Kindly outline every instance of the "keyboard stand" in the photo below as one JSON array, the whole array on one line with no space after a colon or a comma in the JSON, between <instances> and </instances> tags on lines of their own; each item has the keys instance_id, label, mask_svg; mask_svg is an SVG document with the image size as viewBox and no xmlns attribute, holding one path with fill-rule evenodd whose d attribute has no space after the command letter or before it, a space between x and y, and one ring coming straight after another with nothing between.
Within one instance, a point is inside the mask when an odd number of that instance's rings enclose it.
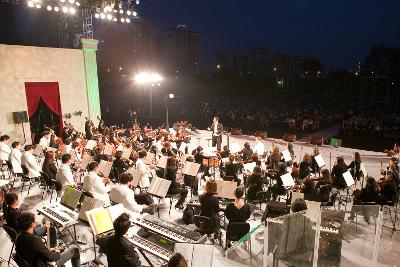
<instances>
[{"instance_id":1,"label":"keyboard stand","mask_svg":"<svg viewBox=\"0 0 400 267\"><path fill-rule=\"evenodd\" d=\"M151 262L147 256L143 251L141 248L136 247L141 254L145 259L150 266L150 267L154 267L154 266Z\"/></svg>"},{"instance_id":2,"label":"keyboard stand","mask_svg":"<svg viewBox=\"0 0 400 267\"><path fill-rule=\"evenodd\" d=\"M79 247L79 242L77 240L76 233L76 229L75 227L76 223L72 224L74 225L70 225L66 226L62 231L59 232L63 234L63 233L67 232L68 234L71 238L73 243L78 247L79 251L82 251L80 245ZM72 232L70 228L72 226L73 226L74 234ZM68 248L71 243L70 244L66 244ZM59 229L58 227L55 228Z\"/></svg>"}]
</instances>

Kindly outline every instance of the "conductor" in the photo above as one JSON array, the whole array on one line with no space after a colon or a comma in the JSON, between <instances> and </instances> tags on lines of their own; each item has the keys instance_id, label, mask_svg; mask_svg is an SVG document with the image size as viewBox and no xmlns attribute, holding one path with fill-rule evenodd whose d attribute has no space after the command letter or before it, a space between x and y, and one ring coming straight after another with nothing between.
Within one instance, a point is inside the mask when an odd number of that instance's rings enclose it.
<instances>
[{"instance_id":1,"label":"conductor","mask_svg":"<svg viewBox=\"0 0 400 267\"><path fill-rule=\"evenodd\" d=\"M210 129L212 132L212 145L213 147L217 146L217 150L220 151L221 149L222 138L223 126L220 122L219 124L219 119L216 115L213 119L213 122L210 128Z\"/></svg>"}]
</instances>

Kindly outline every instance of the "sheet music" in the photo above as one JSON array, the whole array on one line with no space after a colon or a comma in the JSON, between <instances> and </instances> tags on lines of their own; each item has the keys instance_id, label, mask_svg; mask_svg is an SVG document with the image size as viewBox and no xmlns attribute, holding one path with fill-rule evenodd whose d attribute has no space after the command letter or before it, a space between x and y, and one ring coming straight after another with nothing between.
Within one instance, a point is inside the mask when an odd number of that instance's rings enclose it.
<instances>
[{"instance_id":1,"label":"sheet music","mask_svg":"<svg viewBox=\"0 0 400 267\"><path fill-rule=\"evenodd\" d=\"M313 222L316 222L320 212L321 202L318 202L305 200L305 201L307 205L307 209L305 215L307 217Z\"/></svg>"},{"instance_id":2,"label":"sheet music","mask_svg":"<svg viewBox=\"0 0 400 267\"><path fill-rule=\"evenodd\" d=\"M157 166L158 167L164 169L166 168L167 164L168 157L162 155L158 161Z\"/></svg>"},{"instance_id":3,"label":"sheet music","mask_svg":"<svg viewBox=\"0 0 400 267\"><path fill-rule=\"evenodd\" d=\"M149 153L151 152L147 153L145 160L146 163L149 164L153 163L154 157L155 159L155 154L153 153Z\"/></svg>"},{"instance_id":4,"label":"sheet music","mask_svg":"<svg viewBox=\"0 0 400 267\"><path fill-rule=\"evenodd\" d=\"M193 244L193 254L191 264L192 267L210 267L212 266L213 258L213 245L197 244Z\"/></svg>"},{"instance_id":5,"label":"sheet music","mask_svg":"<svg viewBox=\"0 0 400 267\"><path fill-rule=\"evenodd\" d=\"M86 154L83 155L83 160L80 165L80 168L84 170L85 169L86 169L88 164L92 161L92 157L90 155Z\"/></svg>"},{"instance_id":6,"label":"sheet music","mask_svg":"<svg viewBox=\"0 0 400 267\"><path fill-rule=\"evenodd\" d=\"M65 191L62 197L60 203L73 209L75 209L76 208L79 202L82 192L76 189L71 186L67 186Z\"/></svg>"},{"instance_id":7,"label":"sheet music","mask_svg":"<svg viewBox=\"0 0 400 267\"><path fill-rule=\"evenodd\" d=\"M244 168L247 172L252 173L254 168L255 166L256 168L256 162L250 162L252 163L247 163L243 165Z\"/></svg>"},{"instance_id":8,"label":"sheet music","mask_svg":"<svg viewBox=\"0 0 400 267\"><path fill-rule=\"evenodd\" d=\"M365 167L364 163L361 163L361 167L360 165L361 169L362 173L363 173L365 179L368 175L368 173Z\"/></svg>"},{"instance_id":9,"label":"sheet music","mask_svg":"<svg viewBox=\"0 0 400 267\"><path fill-rule=\"evenodd\" d=\"M128 148L124 147L122 150L123 154L122 152L122 158L129 159L131 155L132 151L132 148Z\"/></svg>"},{"instance_id":10,"label":"sheet music","mask_svg":"<svg viewBox=\"0 0 400 267\"><path fill-rule=\"evenodd\" d=\"M107 209L109 212L111 218L113 222L122 214L125 212L125 208L124 208L123 204L117 204L115 205L109 206Z\"/></svg>"},{"instance_id":11,"label":"sheet music","mask_svg":"<svg viewBox=\"0 0 400 267\"><path fill-rule=\"evenodd\" d=\"M86 211L89 211L95 208L100 208L104 206L104 201L97 199L91 197L85 196L79 213L79 217L78 218L85 221L88 221L88 219L86 215Z\"/></svg>"},{"instance_id":12,"label":"sheet music","mask_svg":"<svg viewBox=\"0 0 400 267\"><path fill-rule=\"evenodd\" d=\"M40 156L43 151L43 147L39 144L37 144L32 154L36 156Z\"/></svg>"},{"instance_id":13,"label":"sheet music","mask_svg":"<svg viewBox=\"0 0 400 267\"><path fill-rule=\"evenodd\" d=\"M183 174L188 175L194 177L196 177L200 167L200 164L192 162L186 162L183 169Z\"/></svg>"},{"instance_id":14,"label":"sheet music","mask_svg":"<svg viewBox=\"0 0 400 267\"><path fill-rule=\"evenodd\" d=\"M190 267L192 266L193 250L193 244L183 243L175 243L174 250L175 253L180 253L185 259L187 261L188 267Z\"/></svg>"},{"instance_id":15,"label":"sheet music","mask_svg":"<svg viewBox=\"0 0 400 267\"><path fill-rule=\"evenodd\" d=\"M131 181L131 185L134 187L137 187L140 180L142 176L142 172L139 170L133 167L132 167L127 170L128 173L132 174L133 178L132 183Z\"/></svg>"},{"instance_id":16,"label":"sheet music","mask_svg":"<svg viewBox=\"0 0 400 267\"><path fill-rule=\"evenodd\" d=\"M290 173L286 173L286 174L280 176L284 187L290 187L295 185L295 183Z\"/></svg>"},{"instance_id":17,"label":"sheet music","mask_svg":"<svg viewBox=\"0 0 400 267\"><path fill-rule=\"evenodd\" d=\"M91 150L97 145L96 141L92 140L88 140L86 145L85 148L86 149Z\"/></svg>"},{"instance_id":18,"label":"sheet music","mask_svg":"<svg viewBox=\"0 0 400 267\"><path fill-rule=\"evenodd\" d=\"M285 162L288 162L292 160L292 157L289 151L290 150L285 149L287 150L282 151L283 159L284 157Z\"/></svg>"},{"instance_id":19,"label":"sheet music","mask_svg":"<svg viewBox=\"0 0 400 267\"><path fill-rule=\"evenodd\" d=\"M99 164L99 171L102 173L104 177L109 177L110 172L113 164L113 162L109 162L104 160L101 160Z\"/></svg>"},{"instance_id":20,"label":"sheet music","mask_svg":"<svg viewBox=\"0 0 400 267\"><path fill-rule=\"evenodd\" d=\"M197 244L180 243L176 243L174 248L174 252L179 253L184 257L188 264L188 267L210 267L212 266L213 256L213 245Z\"/></svg>"},{"instance_id":21,"label":"sheet music","mask_svg":"<svg viewBox=\"0 0 400 267\"><path fill-rule=\"evenodd\" d=\"M232 143L230 146L230 153L239 153L237 152L241 151L241 146L237 143Z\"/></svg>"},{"instance_id":22,"label":"sheet music","mask_svg":"<svg viewBox=\"0 0 400 267\"><path fill-rule=\"evenodd\" d=\"M97 235L107 232L113 229L113 223L112 219L108 210L104 208L97 208L86 212L86 215L88 219L90 225L94 233Z\"/></svg>"},{"instance_id":23,"label":"sheet music","mask_svg":"<svg viewBox=\"0 0 400 267\"><path fill-rule=\"evenodd\" d=\"M203 151L204 156L212 157L216 156L217 147L205 147L204 146Z\"/></svg>"},{"instance_id":24,"label":"sheet music","mask_svg":"<svg viewBox=\"0 0 400 267\"><path fill-rule=\"evenodd\" d=\"M46 151L50 151L55 152L57 151L57 149L52 147L48 147L47 146Z\"/></svg>"},{"instance_id":25,"label":"sheet music","mask_svg":"<svg viewBox=\"0 0 400 267\"><path fill-rule=\"evenodd\" d=\"M343 177L347 185L347 187L349 187L353 185L354 184L354 180L350 172L351 171L347 171L341 175L343 176Z\"/></svg>"},{"instance_id":26,"label":"sheet music","mask_svg":"<svg viewBox=\"0 0 400 267\"><path fill-rule=\"evenodd\" d=\"M237 187L237 183L233 181L229 181L218 180L214 181L217 183L217 196L221 198L231 199L235 199L234 192L235 191Z\"/></svg>"},{"instance_id":27,"label":"sheet music","mask_svg":"<svg viewBox=\"0 0 400 267\"><path fill-rule=\"evenodd\" d=\"M155 176L152 180L150 185L147 191L148 193L164 198L166 195L170 186L171 182L171 181L162 178L156 177Z\"/></svg>"},{"instance_id":28,"label":"sheet music","mask_svg":"<svg viewBox=\"0 0 400 267\"><path fill-rule=\"evenodd\" d=\"M294 201L299 198L304 199L304 193L298 192L294 192L296 191L292 192L292 196L291 203L292 205Z\"/></svg>"},{"instance_id":29,"label":"sheet music","mask_svg":"<svg viewBox=\"0 0 400 267\"><path fill-rule=\"evenodd\" d=\"M103 154L111 156L114 148L114 145L112 144L107 143L104 149Z\"/></svg>"},{"instance_id":30,"label":"sheet music","mask_svg":"<svg viewBox=\"0 0 400 267\"><path fill-rule=\"evenodd\" d=\"M320 168L326 165L326 164L323 158L322 159L322 155L318 154L320 155L315 156L314 158L316 161L319 168Z\"/></svg>"}]
</instances>

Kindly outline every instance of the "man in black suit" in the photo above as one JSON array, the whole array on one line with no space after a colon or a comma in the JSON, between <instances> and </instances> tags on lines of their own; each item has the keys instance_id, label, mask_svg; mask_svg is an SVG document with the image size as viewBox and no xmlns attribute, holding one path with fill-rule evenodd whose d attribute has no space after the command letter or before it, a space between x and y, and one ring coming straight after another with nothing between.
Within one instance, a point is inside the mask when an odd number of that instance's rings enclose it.
<instances>
[{"instance_id":1,"label":"man in black suit","mask_svg":"<svg viewBox=\"0 0 400 267\"><path fill-rule=\"evenodd\" d=\"M217 148L220 152L221 148L222 138L223 126L220 122L219 124L219 119L216 115L213 119L213 122L210 128L210 129L212 132L212 145L213 147L217 146Z\"/></svg>"},{"instance_id":2,"label":"man in black suit","mask_svg":"<svg viewBox=\"0 0 400 267\"><path fill-rule=\"evenodd\" d=\"M64 266L70 259L73 267L80 267L80 256L79 249L75 247L71 247L63 252L61 254L58 248L54 248L48 249L43 242L41 238L34 235L33 232L36 226L35 216L31 213L22 213L18 218L17 223L19 228L22 232L18 236L16 240L16 252L19 258L25 261L34 267L41 266L46 266L47 262L56 262L56 266Z\"/></svg>"},{"instance_id":3,"label":"man in black suit","mask_svg":"<svg viewBox=\"0 0 400 267\"><path fill-rule=\"evenodd\" d=\"M124 236L127 232L131 225L130 219L128 214L122 213L114 222L114 227L115 233L111 236L103 238L99 238L96 242L105 253L106 253L107 257L108 267L133 267L140 266L141 264L139 257L135 250L134 251L135 246Z\"/></svg>"}]
</instances>

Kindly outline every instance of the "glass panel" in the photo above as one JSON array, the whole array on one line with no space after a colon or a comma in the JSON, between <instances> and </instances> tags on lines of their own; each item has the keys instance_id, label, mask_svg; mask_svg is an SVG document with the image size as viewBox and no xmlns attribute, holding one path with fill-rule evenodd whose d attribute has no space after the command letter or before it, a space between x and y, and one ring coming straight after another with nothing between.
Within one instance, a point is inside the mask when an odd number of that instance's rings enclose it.
<instances>
[{"instance_id":1,"label":"glass panel","mask_svg":"<svg viewBox=\"0 0 400 267\"><path fill-rule=\"evenodd\" d=\"M265 241L266 255L264 260L266 263L264 266L313 266L314 247L316 228L316 222L311 220L308 215L303 212L298 212L274 218L267 219L265 235L266 243Z\"/></svg>"},{"instance_id":2,"label":"glass panel","mask_svg":"<svg viewBox=\"0 0 400 267\"><path fill-rule=\"evenodd\" d=\"M225 255L228 259L232 260L238 263L242 266L263 266L264 234L264 223L259 224L252 229L250 229L250 232L244 236L238 241L233 243L231 247L226 250Z\"/></svg>"},{"instance_id":3,"label":"glass panel","mask_svg":"<svg viewBox=\"0 0 400 267\"><path fill-rule=\"evenodd\" d=\"M381 226L381 218L380 207L375 205L364 205L360 206L353 206L349 211L341 210L337 211L329 207L323 207L321 211L321 223L318 253L318 266L373 266L376 261L377 251Z\"/></svg>"}]
</instances>

